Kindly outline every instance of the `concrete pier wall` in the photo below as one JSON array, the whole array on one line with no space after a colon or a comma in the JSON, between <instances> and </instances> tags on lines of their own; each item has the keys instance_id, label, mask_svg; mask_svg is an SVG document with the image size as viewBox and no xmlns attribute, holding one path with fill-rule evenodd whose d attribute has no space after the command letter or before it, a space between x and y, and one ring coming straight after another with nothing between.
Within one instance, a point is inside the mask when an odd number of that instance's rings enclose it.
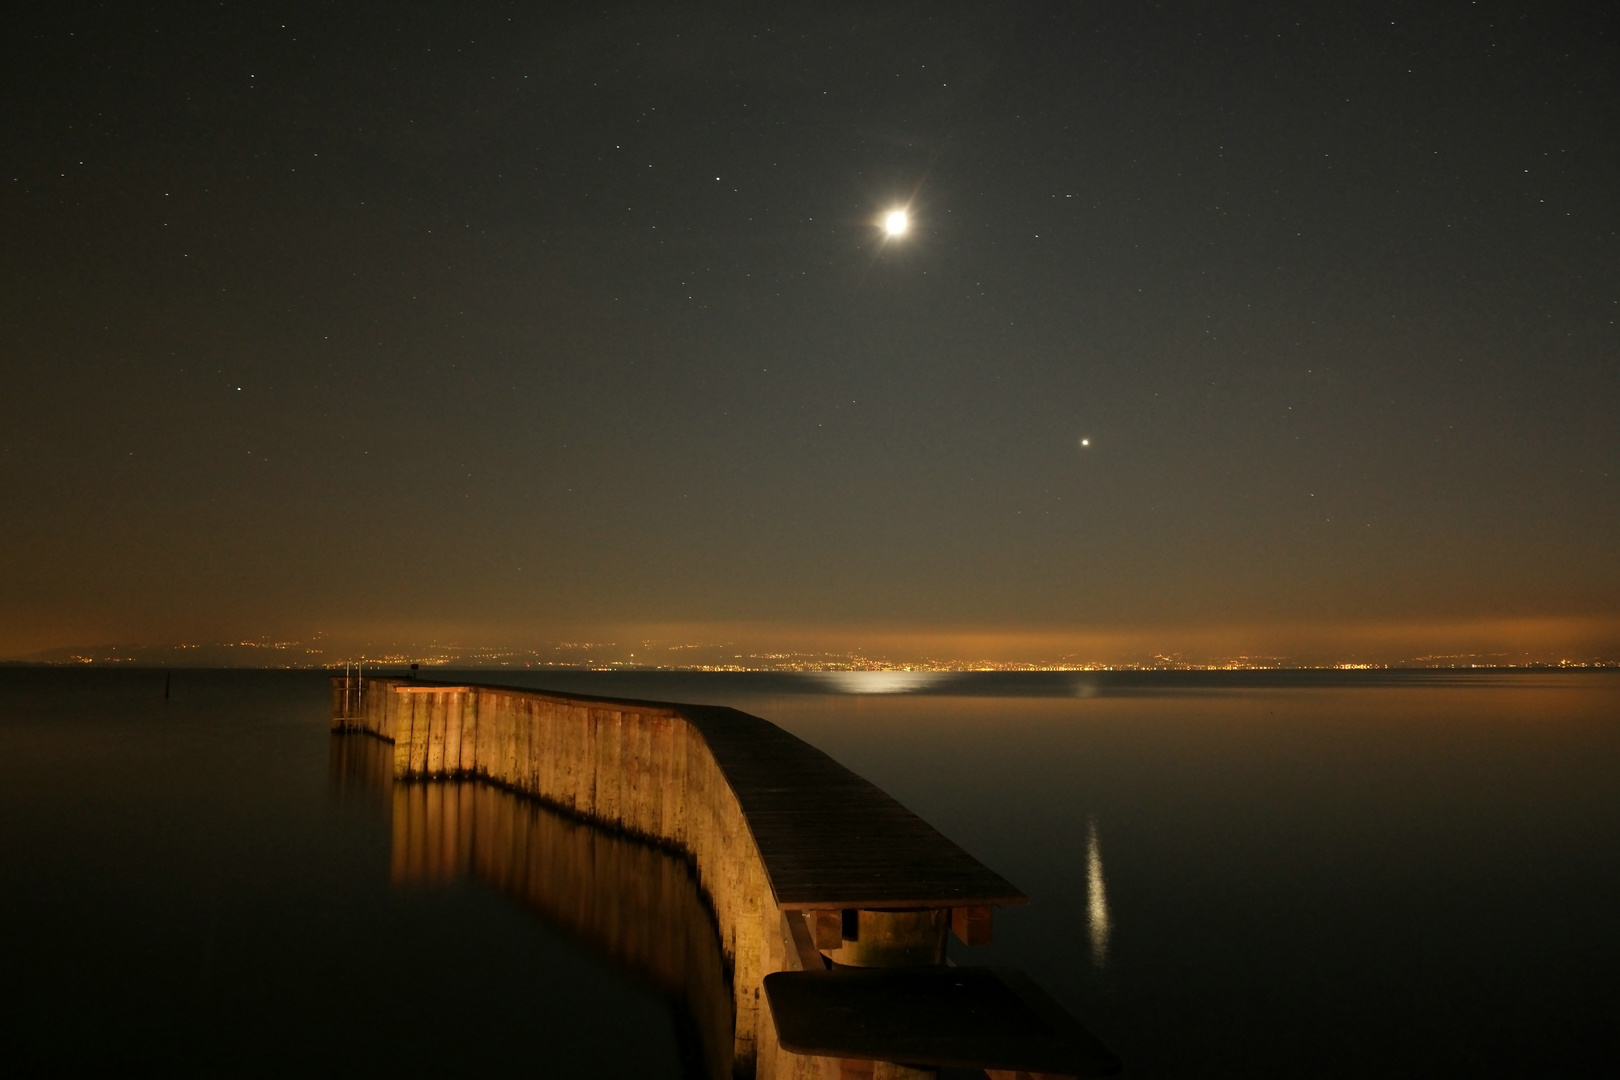
<instances>
[{"instance_id":1,"label":"concrete pier wall","mask_svg":"<svg viewBox=\"0 0 1620 1080\"><path fill-rule=\"evenodd\" d=\"M361 680L334 679L334 728L365 731L393 741L395 778L477 778L528 794L569 812L672 848L689 858L713 910L725 959L731 968L735 1028L731 1058L734 1075L777 1080L818 1080L839 1075L838 1061L790 1054L779 1047L761 984L770 972L802 969L807 961L788 919L804 920L799 912L784 913L775 902L767 872L740 803L697 727L672 707L571 698L530 691L418 684L410 680L368 678Z\"/></svg>"}]
</instances>

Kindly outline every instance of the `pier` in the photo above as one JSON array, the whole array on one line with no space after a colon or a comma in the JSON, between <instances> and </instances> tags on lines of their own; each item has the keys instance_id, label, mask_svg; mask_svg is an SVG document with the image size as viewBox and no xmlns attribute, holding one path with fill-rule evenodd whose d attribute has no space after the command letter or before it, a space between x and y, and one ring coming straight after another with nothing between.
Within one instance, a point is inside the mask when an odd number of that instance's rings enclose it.
<instances>
[{"instance_id":1,"label":"pier","mask_svg":"<svg viewBox=\"0 0 1620 1080\"><path fill-rule=\"evenodd\" d=\"M404 881L474 871L588 936L623 936L624 920L608 920L597 909L642 905L637 941L617 949L622 961L692 999L706 1073L776 1080L922 1079L944 1068L982 1068L992 1080L1113 1075L1119 1061L1027 978L1008 969L956 966L947 957L948 935L968 946L989 943L996 907L1027 902L1021 892L879 789L819 750L767 721L730 708L608 699L495 686L431 683L403 677L333 677L333 728L388 740L394 781L395 877ZM615 848L611 859L593 853L591 836L559 825L511 797L527 796L547 809L644 845L687 870L691 886L680 886L667 863ZM729 971L729 1000L714 1005L721 979L691 930L693 911L712 912L713 938ZM555 850L573 870L555 880L526 868Z\"/></svg>"}]
</instances>

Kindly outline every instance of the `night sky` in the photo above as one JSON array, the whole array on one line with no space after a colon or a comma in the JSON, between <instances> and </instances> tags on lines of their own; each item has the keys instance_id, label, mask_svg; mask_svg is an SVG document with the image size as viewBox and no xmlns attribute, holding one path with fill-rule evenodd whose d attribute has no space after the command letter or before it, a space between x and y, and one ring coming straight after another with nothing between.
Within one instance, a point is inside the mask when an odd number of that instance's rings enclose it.
<instances>
[{"instance_id":1,"label":"night sky","mask_svg":"<svg viewBox=\"0 0 1620 1080\"><path fill-rule=\"evenodd\" d=\"M1610 4L543 4L32 4L10 16L0 66L0 657L93 643L297 639L345 650L394 643L610 642L666 664L670 644L1068 661L1257 652L1311 661L1473 654L1542 659L1620 657L1620 40ZM885 241L880 215L904 205L912 230Z\"/></svg>"}]
</instances>

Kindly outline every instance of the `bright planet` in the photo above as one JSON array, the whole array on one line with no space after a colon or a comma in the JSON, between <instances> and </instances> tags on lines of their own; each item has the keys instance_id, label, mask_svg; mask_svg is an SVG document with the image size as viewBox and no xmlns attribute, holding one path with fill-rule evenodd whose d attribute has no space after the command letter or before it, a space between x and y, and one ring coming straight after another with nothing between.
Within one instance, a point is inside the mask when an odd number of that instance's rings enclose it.
<instances>
[{"instance_id":1,"label":"bright planet","mask_svg":"<svg viewBox=\"0 0 1620 1080\"><path fill-rule=\"evenodd\" d=\"M885 216L883 226L887 236L896 237L905 234L909 228L909 214L903 210L894 210Z\"/></svg>"}]
</instances>

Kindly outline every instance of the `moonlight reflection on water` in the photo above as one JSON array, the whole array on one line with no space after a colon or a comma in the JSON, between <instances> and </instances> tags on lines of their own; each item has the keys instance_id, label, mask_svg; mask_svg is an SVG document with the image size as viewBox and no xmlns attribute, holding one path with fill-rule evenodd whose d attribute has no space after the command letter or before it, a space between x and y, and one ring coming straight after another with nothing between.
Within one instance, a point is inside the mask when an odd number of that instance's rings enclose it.
<instances>
[{"instance_id":1,"label":"moonlight reflection on water","mask_svg":"<svg viewBox=\"0 0 1620 1080\"><path fill-rule=\"evenodd\" d=\"M891 694L914 693L936 685L948 678L950 674L933 671L886 670L836 671L817 673L816 678L828 686L832 692L847 694Z\"/></svg>"}]
</instances>

